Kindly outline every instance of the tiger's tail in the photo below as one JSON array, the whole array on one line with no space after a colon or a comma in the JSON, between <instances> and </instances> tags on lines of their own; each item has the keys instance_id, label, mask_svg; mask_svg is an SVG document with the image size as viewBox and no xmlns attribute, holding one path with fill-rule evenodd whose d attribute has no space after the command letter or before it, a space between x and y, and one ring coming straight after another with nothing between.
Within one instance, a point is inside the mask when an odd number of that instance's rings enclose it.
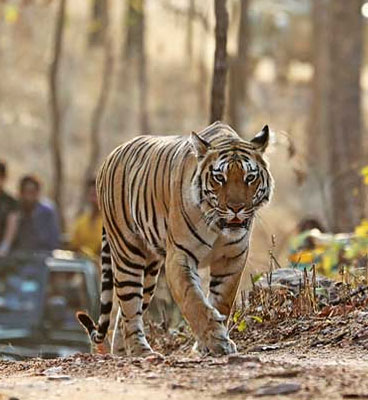
<instances>
[{"instance_id":1,"label":"tiger's tail","mask_svg":"<svg viewBox=\"0 0 368 400\"><path fill-rule=\"evenodd\" d=\"M102 238L102 246L101 257L102 275L100 305L100 314L97 326L92 318L87 313L80 311L75 314L80 323L85 329L89 335L91 342L97 344L103 343L107 333L110 322L110 316L112 308L113 292L113 277L110 246L108 242L105 229L103 227Z\"/></svg>"}]
</instances>

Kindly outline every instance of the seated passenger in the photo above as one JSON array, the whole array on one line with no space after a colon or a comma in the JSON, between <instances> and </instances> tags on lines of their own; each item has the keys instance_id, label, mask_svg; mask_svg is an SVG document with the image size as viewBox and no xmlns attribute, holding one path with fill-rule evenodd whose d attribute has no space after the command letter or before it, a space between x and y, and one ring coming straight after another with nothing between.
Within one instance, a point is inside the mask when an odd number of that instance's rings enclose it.
<instances>
[{"instance_id":1,"label":"seated passenger","mask_svg":"<svg viewBox=\"0 0 368 400\"><path fill-rule=\"evenodd\" d=\"M49 251L58 248L60 243L60 234L58 216L52 204L40 201L41 184L39 180L33 176L27 175L22 178L19 187L20 198L19 196L20 212L20 216L18 234L14 246L14 250L29 251Z\"/></svg>"},{"instance_id":2,"label":"seated passenger","mask_svg":"<svg viewBox=\"0 0 368 400\"><path fill-rule=\"evenodd\" d=\"M16 235L18 222L18 205L15 199L8 194L4 191L4 187L7 176L7 170L6 163L0 160L0 257L6 256L8 253L12 245Z\"/></svg>"},{"instance_id":3,"label":"seated passenger","mask_svg":"<svg viewBox=\"0 0 368 400\"><path fill-rule=\"evenodd\" d=\"M101 248L102 223L102 219L99 211L97 197L95 183L95 179L92 179L87 182L87 208L76 220L72 229L71 244L72 249L86 254L92 257L99 257Z\"/></svg>"}]
</instances>

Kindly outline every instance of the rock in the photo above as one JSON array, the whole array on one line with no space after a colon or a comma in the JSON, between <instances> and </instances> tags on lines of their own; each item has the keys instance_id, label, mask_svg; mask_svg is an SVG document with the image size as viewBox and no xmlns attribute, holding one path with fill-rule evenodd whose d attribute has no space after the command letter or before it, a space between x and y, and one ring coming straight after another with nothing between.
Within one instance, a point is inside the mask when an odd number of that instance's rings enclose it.
<instances>
[{"instance_id":1,"label":"rock","mask_svg":"<svg viewBox=\"0 0 368 400\"><path fill-rule=\"evenodd\" d=\"M277 350L281 348L281 345L277 344L271 345L265 344L261 345L263 344L252 347L252 348L249 349L249 352L260 352L269 351L273 351Z\"/></svg>"},{"instance_id":2,"label":"rock","mask_svg":"<svg viewBox=\"0 0 368 400\"><path fill-rule=\"evenodd\" d=\"M71 378L70 376L66 375L51 375L46 378L49 380L55 381L58 380L70 380Z\"/></svg>"},{"instance_id":3,"label":"rock","mask_svg":"<svg viewBox=\"0 0 368 400\"><path fill-rule=\"evenodd\" d=\"M285 288L292 291L295 295L299 294L300 288L304 282L304 271L290 268L282 268L273 271L272 273L271 288ZM338 287L336 287L336 281L333 280L321 275L316 275L317 298L328 300L329 302L338 299ZM269 284L267 280L267 276L265 276L255 283L256 287L268 288ZM312 283L312 272L308 270L307 275L310 283Z\"/></svg>"},{"instance_id":4,"label":"rock","mask_svg":"<svg viewBox=\"0 0 368 400\"><path fill-rule=\"evenodd\" d=\"M224 394L234 394L249 393L250 391L248 387L244 384L239 385L235 386L226 389L226 391L222 393Z\"/></svg>"},{"instance_id":5,"label":"rock","mask_svg":"<svg viewBox=\"0 0 368 400\"><path fill-rule=\"evenodd\" d=\"M252 356L236 354L234 354L229 356L228 357L228 364L234 364L253 363L260 363L261 361L259 357L257 356Z\"/></svg>"},{"instance_id":6,"label":"rock","mask_svg":"<svg viewBox=\"0 0 368 400\"><path fill-rule=\"evenodd\" d=\"M59 367L52 367L45 370L44 370L42 374L45 375L49 376L50 375L55 375L61 372L62 372L63 368L62 366L57 366Z\"/></svg>"},{"instance_id":7,"label":"rock","mask_svg":"<svg viewBox=\"0 0 368 400\"><path fill-rule=\"evenodd\" d=\"M283 395L297 392L301 390L301 386L299 383L295 382L289 382L287 383L283 383L276 385L268 385L259 387L253 394L257 397L267 396L278 395Z\"/></svg>"}]
</instances>

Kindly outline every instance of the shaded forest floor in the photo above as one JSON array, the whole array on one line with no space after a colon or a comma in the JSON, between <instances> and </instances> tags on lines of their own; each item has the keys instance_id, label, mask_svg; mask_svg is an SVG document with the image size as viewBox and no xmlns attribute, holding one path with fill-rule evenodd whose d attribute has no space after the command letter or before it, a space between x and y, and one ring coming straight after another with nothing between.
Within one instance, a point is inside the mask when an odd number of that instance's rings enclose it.
<instances>
[{"instance_id":1,"label":"shaded forest floor","mask_svg":"<svg viewBox=\"0 0 368 400\"><path fill-rule=\"evenodd\" d=\"M209 357L201 358L191 353L192 339L184 332L174 335L151 329L151 342L154 348L165 354L163 358L152 357L131 359L109 355L78 354L64 359L46 360L37 359L21 362L0 361L0 399L56 399L65 398L82 400L87 399L193 399L224 398L228 399L279 398L298 399L358 399L368 398L368 312L356 309L338 315L292 318L279 323L256 323L242 332L233 331L233 337L238 346L239 355L217 358Z\"/></svg>"}]
</instances>

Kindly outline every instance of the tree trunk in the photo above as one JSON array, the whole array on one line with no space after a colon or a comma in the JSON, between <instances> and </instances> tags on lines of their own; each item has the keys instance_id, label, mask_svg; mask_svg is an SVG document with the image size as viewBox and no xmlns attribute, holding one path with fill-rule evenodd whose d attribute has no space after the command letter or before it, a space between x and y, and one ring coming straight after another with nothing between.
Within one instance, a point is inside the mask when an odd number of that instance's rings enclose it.
<instances>
[{"instance_id":1,"label":"tree trunk","mask_svg":"<svg viewBox=\"0 0 368 400\"><path fill-rule=\"evenodd\" d=\"M51 148L53 160L53 198L58 209L60 217L61 226L64 227L64 214L62 197L63 183L64 177L63 171L62 148L61 136L62 136L61 116L60 103L58 89L58 79L60 64L60 60L62 53L63 36L64 32L66 0L60 0L57 13L53 44L53 53L49 73L49 95L51 119Z\"/></svg>"},{"instance_id":2,"label":"tree trunk","mask_svg":"<svg viewBox=\"0 0 368 400\"><path fill-rule=\"evenodd\" d=\"M333 229L337 232L342 231L347 232L352 231L361 220L363 209L363 190L359 171L362 165L362 151L363 145L361 125L360 72L362 57L362 19L361 12L362 0L337 0L333 0L331 4L330 69L330 75L331 83L329 93L330 114L328 118L329 122L329 144L328 148L331 185L331 193L333 221Z\"/></svg>"},{"instance_id":3,"label":"tree trunk","mask_svg":"<svg viewBox=\"0 0 368 400\"><path fill-rule=\"evenodd\" d=\"M229 80L229 117L231 126L236 129L241 129L242 122L245 118L245 110L247 97L248 67L248 51L250 35L250 31L248 21L249 0L240 0L240 17L237 42L237 53L231 63L231 66Z\"/></svg>"},{"instance_id":4,"label":"tree trunk","mask_svg":"<svg viewBox=\"0 0 368 400\"><path fill-rule=\"evenodd\" d=\"M113 56L112 51L111 38L108 31L109 27L109 21L108 14L106 14L106 28L104 40L104 59L103 63L101 85L99 94L91 118L90 139L91 149L88 166L87 166L85 174L85 182L94 177L96 172L96 168L100 158L101 143L100 136L101 126L106 108L108 97L110 92L113 72ZM86 202L86 187L84 184L81 199L81 209Z\"/></svg>"},{"instance_id":5,"label":"tree trunk","mask_svg":"<svg viewBox=\"0 0 368 400\"><path fill-rule=\"evenodd\" d=\"M214 61L214 68L212 84L210 121L211 123L217 120L221 120L223 118L225 106L225 93L227 69L227 41L228 19L228 13L226 7L226 0L215 0L215 12L216 22L215 33L216 45Z\"/></svg>"},{"instance_id":6,"label":"tree trunk","mask_svg":"<svg viewBox=\"0 0 368 400\"><path fill-rule=\"evenodd\" d=\"M330 84L330 43L331 39L330 34L331 15L330 10L332 0L313 0L312 5L313 31L313 36L312 43L314 71L312 89L312 98L308 126L308 132L306 138L306 145L305 160L308 167L308 171L305 182L303 184L304 189L308 195L303 197L303 206L307 214L311 214L316 218L324 219L328 229L332 229L333 221L331 206L328 193L329 173L329 161L326 152L330 127L329 123L330 113L329 96Z\"/></svg>"},{"instance_id":7,"label":"tree trunk","mask_svg":"<svg viewBox=\"0 0 368 400\"><path fill-rule=\"evenodd\" d=\"M141 133L148 133L149 131L147 89L146 57L145 48L145 0L128 0L125 25L127 30L124 52L125 60L129 70L128 75L135 75L135 71L137 72L136 77L138 83L139 122Z\"/></svg>"},{"instance_id":8,"label":"tree trunk","mask_svg":"<svg viewBox=\"0 0 368 400\"><path fill-rule=\"evenodd\" d=\"M187 23L186 44L186 55L188 62L189 67L192 67L193 63L193 26L195 14L195 0L189 0L189 4L187 18Z\"/></svg>"},{"instance_id":9,"label":"tree trunk","mask_svg":"<svg viewBox=\"0 0 368 400\"><path fill-rule=\"evenodd\" d=\"M92 0L91 21L89 29L89 35L88 40L90 46L96 46L104 44L105 34L107 28L108 20L107 0Z\"/></svg>"},{"instance_id":10,"label":"tree trunk","mask_svg":"<svg viewBox=\"0 0 368 400\"><path fill-rule=\"evenodd\" d=\"M324 165L325 155L322 150L327 144L327 133L329 129L329 105L328 107L330 84L330 30L331 16L330 12L331 0L314 0L312 5L313 7L313 56L314 66L313 89L313 96L308 137L308 161L312 164L317 164L316 167L320 169Z\"/></svg>"}]
</instances>

